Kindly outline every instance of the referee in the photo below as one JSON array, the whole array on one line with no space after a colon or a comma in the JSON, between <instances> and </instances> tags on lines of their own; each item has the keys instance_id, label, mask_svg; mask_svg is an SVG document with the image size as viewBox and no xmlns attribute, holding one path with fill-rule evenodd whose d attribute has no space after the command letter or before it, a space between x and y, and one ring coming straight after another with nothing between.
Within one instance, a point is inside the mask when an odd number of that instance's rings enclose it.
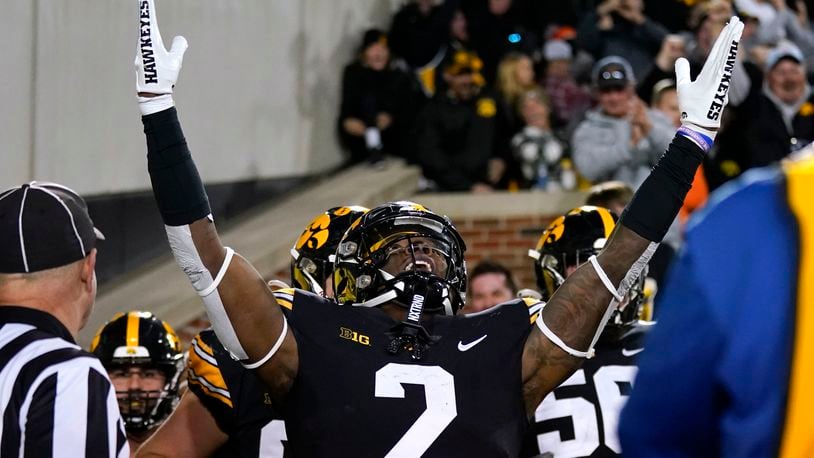
<instances>
[{"instance_id":1,"label":"referee","mask_svg":"<svg viewBox=\"0 0 814 458\"><path fill-rule=\"evenodd\" d=\"M0 416L0 457L23 456L50 457L54 456L129 457L129 451L114 392L106 371L97 359L76 345L73 337L83 327L90 312L96 295L96 241L104 237L93 225L83 199L70 189L56 184L32 182L0 193Z\"/></svg>"}]
</instances>

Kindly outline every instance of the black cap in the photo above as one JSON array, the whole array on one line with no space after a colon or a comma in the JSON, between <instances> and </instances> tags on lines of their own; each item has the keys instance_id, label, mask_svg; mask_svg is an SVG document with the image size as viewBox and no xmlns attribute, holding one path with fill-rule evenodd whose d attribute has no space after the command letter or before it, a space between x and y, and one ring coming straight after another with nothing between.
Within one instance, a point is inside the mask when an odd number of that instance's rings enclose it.
<instances>
[{"instance_id":1,"label":"black cap","mask_svg":"<svg viewBox=\"0 0 814 458\"><path fill-rule=\"evenodd\" d=\"M32 182L18 187L8 189L0 193L0 273L29 273L62 266L78 261L88 255L95 246L97 240L104 240L103 234L95 228L88 212L86 203L76 192L59 184Z\"/></svg>"},{"instance_id":2,"label":"black cap","mask_svg":"<svg viewBox=\"0 0 814 458\"><path fill-rule=\"evenodd\" d=\"M379 29L369 29L365 31L360 49L361 52L363 52L369 47L375 43L380 42L386 44L387 42L387 34Z\"/></svg>"},{"instance_id":3,"label":"black cap","mask_svg":"<svg viewBox=\"0 0 814 458\"><path fill-rule=\"evenodd\" d=\"M635 83L635 79L629 62L624 58L617 56L609 56L600 60L595 64L593 74L593 80L596 87L600 90L610 88L622 88Z\"/></svg>"}]
</instances>

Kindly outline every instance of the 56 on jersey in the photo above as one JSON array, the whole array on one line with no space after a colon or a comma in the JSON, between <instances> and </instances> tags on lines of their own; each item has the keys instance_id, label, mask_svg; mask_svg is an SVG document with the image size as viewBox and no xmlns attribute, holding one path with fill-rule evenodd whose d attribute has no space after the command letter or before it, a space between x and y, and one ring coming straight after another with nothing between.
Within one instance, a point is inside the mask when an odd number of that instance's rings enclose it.
<instances>
[{"instance_id":1,"label":"56 on jersey","mask_svg":"<svg viewBox=\"0 0 814 458\"><path fill-rule=\"evenodd\" d=\"M596 348L596 357L585 361L583 366L545 398L535 412L535 419L525 443L523 456L535 456L548 453L556 457L608 457L619 456L622 452L617 433L620 413L631 392L637 371L636 359L643 348L645 336L652 326L652 322L639 322L635 324L606 330Z\"/></svg>"},{"instance_id":2,"label":"56 on jersey","mask_svg":"<svg viewBox=\"0 0 814 458\"><path fill-rule=\"evenodd\" d=\"M535 424L533 428L540 453L553 453L554 457L615 456L621 453L617 432L619 414L629 395L637 369L635 366L617 366L602 366L595 371L580 369L555 390L547 396L535 412Z\"/></svg>"}]
</instances>

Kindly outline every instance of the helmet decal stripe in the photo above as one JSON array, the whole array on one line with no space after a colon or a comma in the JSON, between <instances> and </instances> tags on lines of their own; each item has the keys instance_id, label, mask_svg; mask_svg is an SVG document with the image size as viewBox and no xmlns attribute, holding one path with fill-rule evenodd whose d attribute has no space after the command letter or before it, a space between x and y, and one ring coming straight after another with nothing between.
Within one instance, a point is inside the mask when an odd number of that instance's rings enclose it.
<instances>
[{"instance_id":1,"label":"helmet decal stripe","mask_svg":"<svg viewBox=\"0 0 814 458\"><path fill-rule=\"evenodd\" d=\"M607 209L600 207L595 207L601 218L605 233L605 237L607 240L610 236L615 226L615 223L611 214Z\"/></svg>"},{"instance_id":2,"label":"helmet decal stripe","mask_svg":"<svg viewBox=\"0 0 814 458\"><path fill-rule=\"evenodd\" d=\"M181 350L179 337L165 320L162 324L167 334L166 337L168 342L173 349L180 352Z\"/></svg>"},{"instance_id":3,"label":"helmet decal stripe","mask_svg":"<svg viewBox=\"0 0 814 458\"><path fill-rule=\"evenodd\" d=\"M138 313L134 312L130 312L127 316L126 337L125 342L126 346L139 346L139 326L140 318Z\"/></svg>"}]
</instances>

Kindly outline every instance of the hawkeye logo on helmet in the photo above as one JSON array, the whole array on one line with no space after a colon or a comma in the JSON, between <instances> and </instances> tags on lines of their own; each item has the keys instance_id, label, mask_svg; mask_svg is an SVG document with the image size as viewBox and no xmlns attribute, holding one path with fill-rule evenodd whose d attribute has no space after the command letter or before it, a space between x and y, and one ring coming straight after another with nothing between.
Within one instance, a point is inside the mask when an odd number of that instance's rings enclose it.
<instances>
[{"instance_id":1,"label":"hawkeye logo on helmet","mask_svg":"<svg viewBox=\"0 0 814 458\"><path fill-rule=\"evenodd\" d=\"M151 37L150 16L149 2L145 0L140 2L140 48L142 56L144 77L146 84L151 83L158 83L157 72Z\"/></svg>"},{"instance_id":2,"label":"hawkeye logo on helmet","mask_svg":"<svg viewBox=\"0 0 814 458\"><path fill-rule=\"evenodd\" d=\"M327 242L329 234L328 228L330 224L330 216L326 214L322 214L313 220L311 223L301 235L296 244L296 248L301 249L305 244L309 248L318 249Z\"/></svg>"},{"instance_id":3,"label":"hawkeye logo on helmet","mask_svg":"<svg viewBox=\"0 0 814 458\"><path fill-rule=\"evenodd\" d=\"M551 243L555 242L561 238L564 232L565 228L564 222L565 220L565 216L560 216L553 222L549 226L546 230L542 235L538 243L537 250L541 250L546 243Z\"/></svg>"},{"instance_id":4,"label":"hawkeye logo on helmet","mask_svg":"<svg viewBox=\"0 0 814 458\"><path fill-rule=\"evenodd\" d=\"M344 339L350 340L357 343L367 346L370 346L370 340L369 336L364 335L345 327L340 327L339 332L340 330L339 336Z\"/></svg>"}]
</instances>

